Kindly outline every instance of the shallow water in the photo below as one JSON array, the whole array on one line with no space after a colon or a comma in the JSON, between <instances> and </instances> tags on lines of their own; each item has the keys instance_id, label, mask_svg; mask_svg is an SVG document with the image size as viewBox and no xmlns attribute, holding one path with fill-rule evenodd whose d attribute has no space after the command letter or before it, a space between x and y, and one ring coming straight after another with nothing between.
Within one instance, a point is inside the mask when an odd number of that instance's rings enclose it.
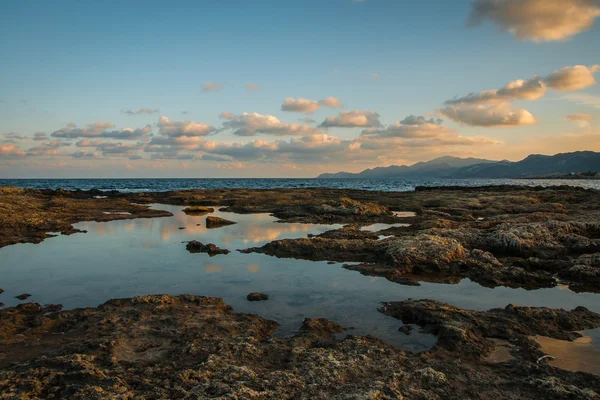
<instances>
[{"instance_id":1,"label":"shallow water","mask_svg":"<svg viewBox=\"0 0 600 400\"><path fill-rule=\"evenodd\" d=\"M548 364L561 368L573 371L587 372L600 375L600 328L581 331L582 337L571 342L562 340L554 339L542 336L535 336L534 338L541 346L541 350L554 358Z\"/></svg>"},{"instance_id":2,"label":"shallow water","mask_svg":"<svg viewBox=\"0 0 600 400\"><path fill-rule=\"evenodd\" d=\"M113 221L104 223L82 222L74 226L89 232L50 238L39 244L18 244L0 249L0 285L6 292L0 295L0 301L9 306L20 303L13 297L25 292L33 295L28 301L63 304L67 308L96 306L109 299L156 293L208 295L221 297L237 311L255 313L281 323L281 335L293 334L305 317L324 317L348 327L356 327L348 333L371 334L402 348L415 351L427 349L435 343L435 337L415 331L409 336L399 333L400 321L377 312L381 302L425 298L443 301L468 309L484 310L509 304L553 307L571 309L580 305L600 313L600 295L587 293L577 294L563 287L530 291L506 288L487 289L466 279L455 285L424 283L420 287L404 286L376 277L367 277L342 268L341 264L290 259L280 259L260 254L244 254L234 250L257 246L276 239L304 237L337 228L342 225L325 225L278 223L275 218L266 214L242 215L217 211L211 215L237 221L236 225L208 230L205 225L206 216L187 216L179 206L156 205L152 207L172 211L174 217ZM190 254L183 243L191 240L213 243L232 252L226 255ZM248 302L245 295L255 291L267 293L271 298L264 302Z\"/></svg>"}]
</instances>

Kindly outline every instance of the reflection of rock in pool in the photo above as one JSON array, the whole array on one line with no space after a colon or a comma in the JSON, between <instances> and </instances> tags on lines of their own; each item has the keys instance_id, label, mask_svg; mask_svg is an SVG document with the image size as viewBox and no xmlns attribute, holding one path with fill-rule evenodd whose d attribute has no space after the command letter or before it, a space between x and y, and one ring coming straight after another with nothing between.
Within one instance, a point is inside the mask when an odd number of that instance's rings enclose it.
<instances>
[{"instance_id":1,"label":"reflection of rock in pool","mask_svg":"<svg viewBox=\"0 0 600 400\"><path fill-rule=\"evenodd\" d=\"M256 264L250 264L252 265L248 265L247 268L248 271L254 273L259 272L261 268L261 266Z\"/></svg>"},{"instance_id":2,"label":"reflection of rock in pool","mask_svg":"<svg viewBox=\"0 0 600 400\"><path fill-rule=\"evenodd\" d=\"M541 347L541 351L553 357L549 364L556 367L568 370L586 372L600 375L600 349L594 345L592 337L585 335L586 331L583 331L584 336L572 341L560 340L542 336L534 336L533 339L539 343Z\"/></svg>"},{"instance_id":3,"label":"reflection of rock in pool","mask_svg":"<svg viewBox=\"0 0 600 400\"><path fill-rule=\"evenodd\" d=\"M222 266L213 264L207 264L203 266L204 271L208 273L216 273L221 272L225 269Z\"/></svg>"}]
</instances>

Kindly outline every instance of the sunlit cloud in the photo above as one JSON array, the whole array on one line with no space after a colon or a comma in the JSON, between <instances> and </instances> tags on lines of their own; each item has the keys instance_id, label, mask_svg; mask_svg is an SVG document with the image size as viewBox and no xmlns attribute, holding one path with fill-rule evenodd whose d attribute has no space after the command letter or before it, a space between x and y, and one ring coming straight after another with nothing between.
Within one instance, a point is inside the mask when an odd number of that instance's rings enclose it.
<instances>
[{"instance_id":1,"label":"sunlit cloud","mask_svg":"<svg viewBox=\"0 0 600 400\"><path fill-rule=\"evenodd\" d=\"M184 121L172 121L163 115L159 120L157 124L160 134L173 137L182 136L205 136L214 132L215 128L202 122Z\"/></svg>"},{"instance_id":2,"label":"sunlit cloud","mask_svg":"<svg viewBox=\"0 0 600 400\"><path fill-rule=\"evenodd\" d=\"M563 91L574 91L583 89L596 84L596 81L593 74L600 70L600 65L593 65L589 67L582 65L576 65L571 67L565 67L549 75L544 79L547 85L556 90Z\"/></svg>"},{"instance_id":3,"label":"sunlit cloud","mask_svg":"<svg viewBox=\"0 0 600 400\"><path fill-rule=\"evenodd\" d=\"M138 139L148 135L152 130L151 126L147 125L143 128L136 129L128 128L124 128L120 130L109 130L116 126L110 122L97 122L93 124L89 124L86 128L79 128L73 123L69 123L66 127L52 133L51 136L58 138L110 138L126 140Z\"/></svg>"},{"instance_id":4,"label":"sunlit cloud","mask_svg":"<svg viewBox=\"0 0 600 400\"><path fill-rule=\"evenodd\" d=\"M337 108L342 107L341 101L335 97L331 96L320 100L319 101L302 98L294 99L296 98L288 98L284 99L281 108L282 111L295 112L313 113L319 109L323 106L333 108Z\"/></svg>"},{"instance_id":5,"label":"sunlit cloud","mask_svg":"<svg viewBox=\"0 0 600 400\"><path fill-rule=\"evenodd\" d=\"M575 113L577 114L573 114L567 115L566 119L571 122L575 123L577 125L582 128L586 128L590 127L590 121L596 118L594 115L583 113Z\"/></svg>"},{"instance_id":6,"label":"sunlit cloud","mask_svg":"<svg viewBox=\"0 0 600 400\"><path fill-rule=\"evenodd\" d=\"M255 91L260 90L260 86L254 83L250 83L246 85L246 90L251 91Z\"/></svg>"},{"instance_id":7,"label":"sunlit cloud","mask_svg":"<svg viewBox=\"0 0 600 400\"><path fill-rule=\"evenodd\" d=\"M500 30L510 32L517 40L548 41L565 40L591 28L594 24L594 20L600 16L600 3L596 0L477 0L472 2L472 7L467 26L478 26L487 21L497 26Z\"/></svg>"},{"instance_id":8,"label":"sunlit cloud","mask_svg":"<svg viewBox=\"0 0 600 400\"><path fill-rule=\"evenodd\" d=\"M371 111L364 111L356 110L354 111L347 111L339 113L338 116L329 116L319 125L322 127L363 127L373 127L382 126L379 119L380 115Z\"/></svg>"},{"instance_id":9,"label":"sunlit cloud","mask_svg":"<svg viewBox=\"0 0 600 400\"><path fill-rule=\"evenodd\" d=\"M517 108L508 103L501 103L497 104L486 105L478 104L463 104L451 105L437 110L439 114L456 122L464 125L486 127L511 127L523 125L533 125L537 122L535 117L528 111L524 109Z\"/></svg>"},{"instance_id":10,"label":"sunlit cloud","mask_svg":"<svg viewBox=\"0 0 600 400\"><path fill-rule=\"evenodd\" d=\"M223 124L224 129L232 130L235 135L242 136L254 136L258 134L263 134L279 136L294 135L306 135L318 132L315 128L307 125L291 123L283 123L276 117L269 115L263 115L256 113L244 113L239 116L227 113L227 120Z\"/></svg>"}]
</instances>

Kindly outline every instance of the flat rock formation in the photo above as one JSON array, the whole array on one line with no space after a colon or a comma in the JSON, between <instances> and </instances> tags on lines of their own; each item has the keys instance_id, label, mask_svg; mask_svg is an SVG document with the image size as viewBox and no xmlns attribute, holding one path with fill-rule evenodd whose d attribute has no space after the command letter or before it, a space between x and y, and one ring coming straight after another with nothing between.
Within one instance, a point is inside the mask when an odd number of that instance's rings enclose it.
<instances>
[{"instance_id":1,"label":"flat rock formation","mask_svg":"<svg viewBox=\"0 0 600 400\"><path fill-rule=\"evenodd\" d=\"M274 338L277 324L255 315L236 313L220 299L200 296L153 295L110 301L98 307L56 312L32 303L0 311L0 392L4 398L67 398L72 399L157 398L354 399L597 399L600 392L600 376L566 371L548 365L546 359L532 361L535 355L526 347L509 361L498 363L487 362L480 354L488 353L495 342L485 342L487 336L514 338L522 334L541 333L569 339L575 335L572 330L599 325L599 316L582 309L572 311L513 308L475 313L436 303L388 304L390 314L431 328L441 338L433 350L418 354L401 351L371 337L346 336L343 340L336 338L345 328L325 319L306 319L294 337Z\"/></svg>"},{"instance_id":2,"label":"flat rock formation","mask_svg":"<svg viewBox=\"0 0 600 400\"><path fill-rule=\"evenodd\" d=\"M254 292L247 295L247 300L250 301L265 301L269 299L269 296L266 294L261 293L257 292Z\"/></svg>"},{"instance_id":3,"label":"flat rock formation","mask_svg":"<svg viewBox=\"0 0 600 400\"><path fill-rule=\"evenodd\" d=\"M226 249L222 249L215 245L210 243L206 245L198 241L193 241L187 242L186 249L191 253L207 253L210 257L221 254L227 254L231 252Z\"/></svg>"},{"instance_id":4,"label":"flat rock formation","mask_svg":"<svg viewBox=\"0 0 600 400\"><path fill-rule=\"evenodd\" d=\"M223 218L217 217L207 217L206 220L206 227L209 229L217 228L231 225L236 224L236 222L227 220Z\"/></svg>"},{"instance_id":5,"label":"flat rock formation","mask_svg":"<svg viewBox=\"0 0 600 400\"><path fill-rule=\"evenodd\" d=\"M195 215L195 216L199 215L203 215L214 212L214 208L201 206L191 206L187 207L182 210L185 214L190 215Z\"/></svg>"}]
</instances>

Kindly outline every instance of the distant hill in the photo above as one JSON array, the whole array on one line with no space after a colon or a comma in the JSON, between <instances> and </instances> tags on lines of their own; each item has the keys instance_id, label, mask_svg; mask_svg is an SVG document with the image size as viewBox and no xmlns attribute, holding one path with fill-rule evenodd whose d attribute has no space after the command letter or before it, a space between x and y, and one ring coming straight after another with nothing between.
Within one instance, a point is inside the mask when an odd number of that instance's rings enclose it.
<instances>
[{"instance_id":1,"label":"distant hill","mask_svg":"<svg viewBox=\"0 0 600 400\"><path fill-rule=\"evenodd\" d=\"M419 178L426 177L431 178L440 177L444 177L453 171L461 170L459 169L475 165L483 165L497 163L495 161L473 158L462 158L447 156L424 162L420 162L410 166L400 166L394 165L387 167L379 167L371 169L367 169L359 173L340 172L331 174L327 173L319 175L318 178L326 179L331 178L337 179L342 178L369 179L378 178L393 178L397 177L410 178Z\"/></svg>"},{"instance_id":2,"label":"distant hill","mask_svg":"<svg viewBox=\"0 0 600 400\"><path fill-rule=\"evenodd\" d=\"M347 178L362 179L385 178L520 178L552 176L591 171L600 172L600 153L591 151L579 151L577 152L557 154L553 156L531 155L519 162L501 161L493 161L482 159L470 158L442 157L426 162L422 162L409 166L397 166L381 167L365 170L359 173L351 173L343 172L332 174L322 174L317 178Z\"/></svg>"}]
</instances>

